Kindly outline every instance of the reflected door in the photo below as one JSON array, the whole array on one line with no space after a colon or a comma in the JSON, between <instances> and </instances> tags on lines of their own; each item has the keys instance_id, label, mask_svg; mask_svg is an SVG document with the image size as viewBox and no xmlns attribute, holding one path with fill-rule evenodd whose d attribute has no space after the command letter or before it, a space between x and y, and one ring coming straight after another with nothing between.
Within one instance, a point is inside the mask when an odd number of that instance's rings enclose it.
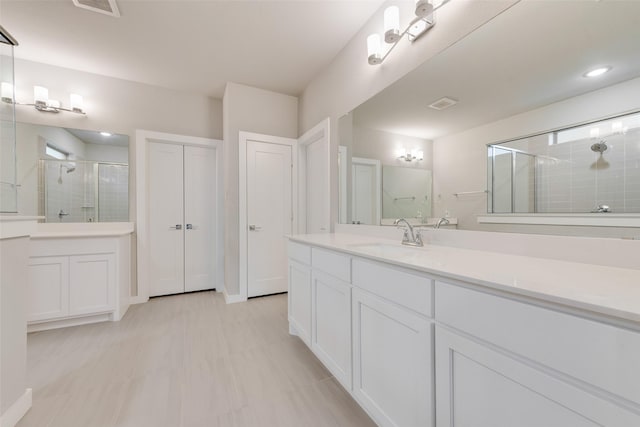
<instances>
[{"instance_id":1,"label":"reflected door","mask_svg":"<svg viewBox=\"0 0 640 427\"><path fill-rule=\"evenodd\" d=\"M376 160L357 158L352 158L352 222L359 224L379 225L380 221L380 162Z\"/></svg>"}]
</instances>

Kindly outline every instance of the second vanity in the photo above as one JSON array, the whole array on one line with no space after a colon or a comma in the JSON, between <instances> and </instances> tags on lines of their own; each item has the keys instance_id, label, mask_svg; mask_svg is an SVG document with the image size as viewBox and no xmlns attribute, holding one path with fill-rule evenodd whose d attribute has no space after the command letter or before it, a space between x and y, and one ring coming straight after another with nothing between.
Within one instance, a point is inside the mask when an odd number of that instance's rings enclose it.
<instances>
[{"instance_id":1,"label":"second vanity","mask_svg":"<svg viewBox=\"0 0 640 427\"><path fill-rule=\"evenodd\" d=\"M66 224L42 223L31 236L29 256L27 296L27 319L29 332L103 321L119 321L129 308L131 269L130 265L131 237L133 230L133 223L72 223Z\"/></svg>"},{"instance_id":2,"label":"second vanity","mask_svg":"<svg viewBox=\"0 0 640 427\"><path fill-rule=\"evenodd\" d=\"M341 233L292 236L289 243L289 332L297 334L378 425L405 427L431 426L444 427L508 427L639 426L640 418L640 270L427 244L422 248L408 248L393 240Z\"/></svg>"}]
</instances>

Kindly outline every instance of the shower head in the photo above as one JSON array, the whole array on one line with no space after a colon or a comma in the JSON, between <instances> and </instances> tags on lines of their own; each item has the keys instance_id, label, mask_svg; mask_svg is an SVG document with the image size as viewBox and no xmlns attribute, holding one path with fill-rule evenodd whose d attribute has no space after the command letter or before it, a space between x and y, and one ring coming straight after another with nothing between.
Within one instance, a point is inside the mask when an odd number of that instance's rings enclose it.
<instances>
[{"instance_id":1,"label":"shower head","mask_svg":"<svg viewBox=\"0 0 640 427\"><path fill-rule=\"evenodd\" d=\"M70 173L75 171L77 169L74 167L69 167L71 168L67 168L67 173Z\"/></svg>"},{"instance_id":2,"label":"shower head","mask_svg":"<svg viewBox=\"0 0 640 427\"><path fill-rule=\"evenodd\" d=\"M66 173L70 173L75 171L76 169L76 167L74 166L66 166L68 165L61 164L60 167L60 173L62 170L62 168L64 168L66 169Z\"/></svg>"},{"instance_id":3,"label":"shower head","mask_svg":"<svg viewBox=\"0 0 640 427\"><path fill-rule=\"evenodd\" d=\"M595 143L590 147L593 152L602 153L608 149L608 147L605 140L601 140L600 142L596 143Z\"/></svg>"}]
</instances>

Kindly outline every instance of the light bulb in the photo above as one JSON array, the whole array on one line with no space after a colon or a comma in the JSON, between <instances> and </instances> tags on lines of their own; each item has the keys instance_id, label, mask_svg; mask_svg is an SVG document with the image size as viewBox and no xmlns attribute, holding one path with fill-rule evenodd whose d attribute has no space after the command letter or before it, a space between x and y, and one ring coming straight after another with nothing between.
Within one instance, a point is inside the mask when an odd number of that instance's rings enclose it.
<instances>
[{"instance_id":1,"label":"light bulb","mask_svg":"<svg viewBox=\"0 0 640 427\"><path fill-rule=\"evenodd\" d=\"M417 159L419 160L423 160L424 158L424 152L421 150L419 150L417 154Z\"/></svg>"},{"instance_id":2,"label":"light bulb","mask_svg":"<svg viewBox=\"0 0 640 427\"><path fill-rule=\"evenodd\" d=\"M13 103L14 95L14 88L12 84L7 82L2 82L1 87L1 100L4 102L9 103Z\"/></svg>"},{"instance_id":3,"label":"light bulb","mask_svg":"<svg viewBox=\"0 0 640 427\"><path fill-rule=\"evenodd\" d=\"M612 133L621 133L623 127L622 122L618 121L611 123L611 127Z\"/></svg>"},{"instance_id":4,"label":"light bulb","mask_svg":"<svg viewBox=\"0 0 640 427\"><path fill-rule=\"evenodd\" d=\"M394 43L399 40L400 36L399 31L400 24L399 15L399 10L398 6L391 6L386 8L384 12L384 19L385 43Z\"/></svg>"},{"instance_id":5,"label":"light bulb","mask_svg":"<svg viewBox=\"0 0 640 427\"><path fill-rule=\"evenodd\" d=\"M84 112L83 99L84 98L80 95L71 93L70 98L70 108L75 112L81 113Z\"/></svg>"},{"instance_id":6,"label":"light bulb","mask_svg":"<svg viewBox=\"0 0 640 427\"><path fill-rule=\"evenodd\" d=\"M34 86L34 102L36 105L45 106L47 105L48 97L48 89L44 87L40 86Z\"/></svg>"},{"instance_id":7,"label":"light bulb","mask_svg":"<svg viewBox=\"0 0 640 427\"><path fill-rule=\"evenodd\" d=\"M600 134L600 129L598 128L592 128L590 131L590 137L593 138L598 138Z\"/></svg>"},{"instance_id":8,"label":"light bulb","mask_svg":"<svg viewBox=\"0 0 640 427\"><path fill-rule=\"evenodd\" d=\"M370 65L376 65L381 63L380 49L381 43L379 34L371 34L367 39L368 61Z\"/></svg>"}]
</instances>

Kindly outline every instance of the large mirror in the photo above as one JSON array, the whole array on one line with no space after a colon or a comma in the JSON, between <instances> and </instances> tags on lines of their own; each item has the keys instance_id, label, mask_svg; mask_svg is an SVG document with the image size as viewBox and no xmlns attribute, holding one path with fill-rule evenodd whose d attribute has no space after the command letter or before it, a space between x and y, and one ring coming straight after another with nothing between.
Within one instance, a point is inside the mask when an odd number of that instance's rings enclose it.
<instances>
[{"instance_id":1,"label":"large mirror","mask_svg":"<svg viewBox=\"0 0 640 427\"><path fill-rule=\"evenodd\" d=\"M382 194L370 210L374 213L380 208L379 223L385 224L383 181L386 166L418 168L432 171L433 186L425 192L431 203L405 211L394 210L391 216L430 217L457 216L459 228L480 228L475 218L488 212L530 213L543 211L543 201L534 197L535 187L541 192L540 155L514 146L496 145L488 156L486 148L489 144L624 114L640 108L637 96L626 96L629 87L640 87L640 1L605 1L596 2L519 2L341 118L339 124L340 148L340 221L346 223L359 222L357 200L368 200L371 196L360 196L361 191ZM626 179L639 177L640 165L623 143L610 139L609 150L598 154L591 149L590 134L583 154L591 175L606 178L606 192L620 192ZM585 202L563 208L563 212L593 212L602 204L615 206L618 212L636 212L629 203L621 210L616 200L595 196L591 190L585 190ZM396 189L409 189L414 185L413 178L407 176L397 183L392 198L417 197L401 201L420 202L418 195L401 193ZM560 159L551 166L545 164L549 173L568 174L575 165L571 158ZM363 167L357 166L363 161L381 165L382 176L379 189ZM591 79L585 74L595 68L605 68L607 72ZM551 148L544 140L545 150L562 151L572 144L560 144ZM617 165L627 162L627 173L617 173ZM378 223L375 215L365 215L370 223ZM560 212L548 204L545 212ZM548 193L548 200L564 195ZM494 175L493 181L486 178L488 171ZM633 138L630 131L624 138Z\"/></svg>"},{"instance_id":2,"label":"large mirror","mask_svg":"<svg viewBox=\"0 0 640 427\"><path fill-rule=\"evenodd\" d=\"M57 127L17 122L16 129L19 192L18 197L18 212L24 215L36 215L45 217L45 222L129 222L129 136L109 133Z\"/></svg>"}]
</instances>

